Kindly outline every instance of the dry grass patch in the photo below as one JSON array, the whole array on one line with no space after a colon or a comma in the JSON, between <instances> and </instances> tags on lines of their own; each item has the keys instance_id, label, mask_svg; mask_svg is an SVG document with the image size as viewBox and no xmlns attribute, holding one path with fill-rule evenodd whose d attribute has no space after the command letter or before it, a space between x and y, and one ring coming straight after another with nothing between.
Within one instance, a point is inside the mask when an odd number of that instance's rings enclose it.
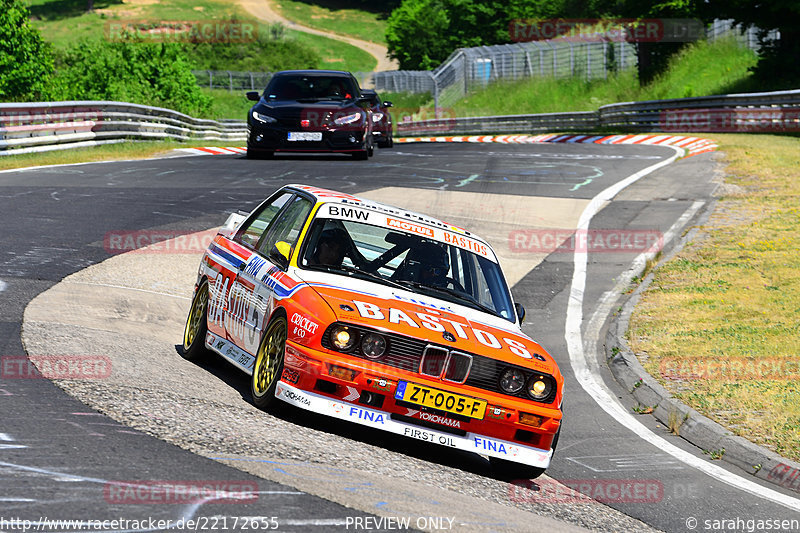
<instances>
[{"instance_id":1,"label":"dry grass patch","mask_svg":"<svg viewBox=\"0 0 800 533\"><path fill-rule=\"evenodd\" d=\"M800 138L765 135L717 135L727 165L725 181L730 186L697 239L655 273L654 280L634 312L628 334L632 349L640 355L645 368L681 400L742 436L766 446L787 457L800 460L800 200Z\"/></svg>"}]
</instances>

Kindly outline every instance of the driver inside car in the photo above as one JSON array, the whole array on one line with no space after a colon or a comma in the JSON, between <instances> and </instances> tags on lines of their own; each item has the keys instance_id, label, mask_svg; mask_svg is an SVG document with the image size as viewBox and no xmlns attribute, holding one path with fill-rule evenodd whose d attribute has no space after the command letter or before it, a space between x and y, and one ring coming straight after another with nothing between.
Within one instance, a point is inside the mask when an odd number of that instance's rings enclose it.
<instances>
[{"instance_id":1,"label":"driver inside car","mask_svg":"<svg viewBox=\"0 0 800 533\"><path fill-rule=\"evenodd\" d=\"M346 253L349 238L344 230L337 228L325 229L320 235L317 241L315 249L309 261L309 265L320 265L337 267L341 266Z\"/></svg>"},{"instance_id":2,"label":"driver inside car","mask_svg":"<svg viewBox=\"0 0 800 533\"><path fill-rule=\"evenodd\" d=\"M396 279L414 281L432 287L447 287L449 283L447 276L449 265L447 253L440 245L432 242L422 242L410 250Z\"/></svg>"}]
</instances>

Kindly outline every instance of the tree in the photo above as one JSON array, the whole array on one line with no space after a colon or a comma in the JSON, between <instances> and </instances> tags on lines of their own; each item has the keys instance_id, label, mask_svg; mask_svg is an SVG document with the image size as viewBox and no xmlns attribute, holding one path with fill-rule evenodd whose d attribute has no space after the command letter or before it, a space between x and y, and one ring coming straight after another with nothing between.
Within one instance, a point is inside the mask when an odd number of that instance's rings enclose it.
<instances>
[{"instance_id":1,"label":"tree","mask_svg":"<svg viewBox=\"0 0 800 533\"><path fill-rule=\"evenodd\" d=\"M401 69L432 69L439 65L457 48L507 43L511 41L509 30L511 21L519 18L552 17L559 14L563 0L519 0L511 3L501 0L404 0L400 6L393 11L388 21L386 36L390 56L398 60Z\"/></svg>"},{"instance_id":2,"label":"tree","mask_svg":"<svg viewBox=\"0 0 800 533\"><path fill-rule=\"evenodd\" d=\"M7 100L15 100L29 98L37 98L45 89L53 72L53 58L49 44L44 42L36 29L29 26L29 10L20 0L0 0L0 98Z\"/></svg>"},{"instance_id":3,"label":"tree","mask_svg":"<svg viewBox=\"0 0 800 533\"><path fill-rule=\"evenodd\" d=\"M760 59L754 70L756 75L778 88L797 88L800 83L800 71L797 67L797 59L800 55L800 3L796 0L773 0L769 1L751 0L708 0L703 6L703 17L708 18L732 19L746 27L758 27L761 31L761 44ZM773 41L769 40L767 34L774 29L780 32L780 39Z\"/></svg>"}]
</instances>

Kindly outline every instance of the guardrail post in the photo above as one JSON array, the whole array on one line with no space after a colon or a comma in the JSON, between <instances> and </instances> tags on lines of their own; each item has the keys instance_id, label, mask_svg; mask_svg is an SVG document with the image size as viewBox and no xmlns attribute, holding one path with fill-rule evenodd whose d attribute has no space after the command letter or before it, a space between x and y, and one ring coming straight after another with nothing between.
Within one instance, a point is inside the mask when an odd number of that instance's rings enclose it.
<instances>
[{"instance_id":1,"label":"guardrail post","mask_svg":"<svg viewBox=\"0 0 800 533\"><path fill-rule=\"evenodd\" d=\"M227 71L229 78L229 91L233 92L233 76L231 71Z\"/></svg>"},{"instance_id":2,"label":"guardrail post","mask_svg":"<svg viewBox=\"0 0 800 533\"><path fill-rule=\"evenodd\" d=\"M208 70L209 80L209 89L213 89L213 78L212 71L210 70Z\"/></svg>"}]
</instances>

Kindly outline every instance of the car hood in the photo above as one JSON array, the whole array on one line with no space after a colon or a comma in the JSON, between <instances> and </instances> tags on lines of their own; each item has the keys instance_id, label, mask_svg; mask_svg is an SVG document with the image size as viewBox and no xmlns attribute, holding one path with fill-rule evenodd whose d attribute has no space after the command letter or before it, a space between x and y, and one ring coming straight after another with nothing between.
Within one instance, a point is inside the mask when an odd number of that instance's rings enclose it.
<instances>
[{"instance_id":1,"label":"car hood","mask_svg":"<svg viewBox=\"0 0 800 533\"><path fill-rule=\"evenodd\" d=\"M355 280L341 281L341 276L305 271L303 273L309 283L331 308L339 321L417 338L439 345L489 357L556 376L559 372L557 365L543 347L523 334L515 324L498 317L444 300L361 280L352 288L346 286ZM450 332L452 341L445 339L445 332ZM337 278L337 283L330 283L331 278Z\"/></svg>"}]
</instances>

